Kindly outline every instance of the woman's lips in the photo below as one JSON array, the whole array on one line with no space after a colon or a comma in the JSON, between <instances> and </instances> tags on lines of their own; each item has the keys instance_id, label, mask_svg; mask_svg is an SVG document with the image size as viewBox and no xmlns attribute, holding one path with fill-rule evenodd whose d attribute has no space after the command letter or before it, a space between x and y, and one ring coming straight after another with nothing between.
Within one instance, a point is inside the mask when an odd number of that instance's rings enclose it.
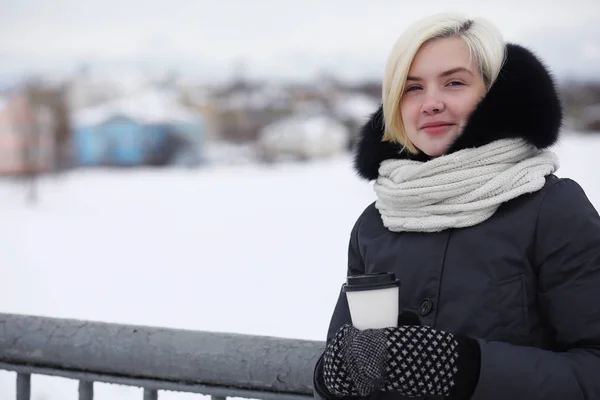
<instances>
[{"instance_id":1,"label":"woman's lips","mask_svg":"<svg viewBox=\"0 0 600 400\"><path fill-rule=\"evenodd\" d=\"M450 130L454 125L455 124L437 124L435 125L431 125L425 126L421 129L426 133L432 135L438 135L443 134Z\"/></svg>"}]
</instances>

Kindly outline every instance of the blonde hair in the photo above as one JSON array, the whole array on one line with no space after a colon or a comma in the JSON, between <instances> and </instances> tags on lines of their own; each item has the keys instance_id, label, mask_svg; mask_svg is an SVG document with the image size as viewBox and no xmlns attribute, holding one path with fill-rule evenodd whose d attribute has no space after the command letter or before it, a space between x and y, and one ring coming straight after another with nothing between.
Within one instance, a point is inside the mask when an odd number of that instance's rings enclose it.
<instances>
[{"instance_id":1,"label":"blonde hair","mask_svg":"<svg viewBox=\"0 0 600 400\"><path fill-rule=\"evenodd\" d=\"M400 111L400 104L410 67L417 52L424 43L434 39L450 37L459 37L463 39L469 48L471 56L475 56L487 90L493 85L504 63L506 46L501 33L492 23L482 18L469 18L464 15L447 13L430 16L422 19L411 25L396 41L388 57L382 87L382 99L385 130L383 140L397 142L414 154L417 150L407 137Z\"/></svg>"}]
</instances>

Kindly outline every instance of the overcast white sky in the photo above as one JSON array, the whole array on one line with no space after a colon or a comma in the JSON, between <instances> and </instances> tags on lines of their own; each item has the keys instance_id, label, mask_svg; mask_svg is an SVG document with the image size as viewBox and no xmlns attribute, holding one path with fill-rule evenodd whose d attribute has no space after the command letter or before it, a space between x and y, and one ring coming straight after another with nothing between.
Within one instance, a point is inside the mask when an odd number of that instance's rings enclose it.
<instances>
[{"instance_id":1,"label":"overcast white sky","mask_svg":"<svg viewBox=\"0 0 600 400\"><path fill-rule=\"evenodd\" d=\"M327 69L350 78L380 75L388 51L398 35L407 24L424 15L444 11L457 11L488 18L497 24L507 39L529 45L545 58L557 75L576 74L600 77L600 0L505 0L486 3L481 0L433 0L421 1L389 0L83 0L0 0L0 76L31 69L53 70L71 68L85 60L109 62L134 62L158 68L171 67L209 79L230 75L234 60L245 59L249 75L304 78L321 69Z\"/></svg>"}]
</instances>

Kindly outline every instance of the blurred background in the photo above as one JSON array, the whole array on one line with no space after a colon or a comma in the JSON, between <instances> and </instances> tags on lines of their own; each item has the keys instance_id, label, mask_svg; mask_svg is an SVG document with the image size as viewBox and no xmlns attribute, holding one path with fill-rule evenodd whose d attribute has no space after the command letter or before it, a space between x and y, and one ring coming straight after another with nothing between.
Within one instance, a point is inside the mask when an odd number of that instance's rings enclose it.
<instances>
[{"instance_id":1,"label":"blurred background","mask_svg":"<svg viewBox=\"0 0 600 400\"><path fill-rule=\"evenodd\" d=\"M578 180L596 207L600 208L600 49L600 3L596 0L508 0L486 3L468 0L415 2L384 0L278 0L169 0L54 0L0 0L0 244L2 248L0 312L18 313L192 329L323 340L345 271L349 231L362 210L376 198L370 184L359 179L351 167L351 151L359 127L380 102L381 80L388 51L402 30L417 18L442 11L457 11L488 18L500 28L506 39L529 47L545 61L557 80L566 115L563 135L555 150L562 160L558 175ZM76 398L76 382L34 375L33 400ZM96 399L139 399L139 389L98 384ZM0 398L14 398L14 375L0 370ZM192 395L169 393L160 399L199 398Z\"/></svg>"}]
</instances>

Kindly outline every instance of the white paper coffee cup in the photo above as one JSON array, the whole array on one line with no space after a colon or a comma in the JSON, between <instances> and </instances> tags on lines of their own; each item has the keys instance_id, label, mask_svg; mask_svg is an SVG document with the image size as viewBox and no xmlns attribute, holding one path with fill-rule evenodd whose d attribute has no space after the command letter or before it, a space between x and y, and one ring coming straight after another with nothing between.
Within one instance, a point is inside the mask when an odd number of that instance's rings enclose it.
<instances>
[{"instance_id":1,"label":"white paper coffee cup","mask_svg":"<svg viewBox=\"0 0 600 400\"><path fill-rule=\"evenodd\" d=\"M400 284L393 272L381 273L349 276L346 283L342 286L346 295L351 316L353 326L359 330L370 329L379 329L389 327L396 327L398 318L399 308L399 292Z\"/></svg>"}]
</instances>

